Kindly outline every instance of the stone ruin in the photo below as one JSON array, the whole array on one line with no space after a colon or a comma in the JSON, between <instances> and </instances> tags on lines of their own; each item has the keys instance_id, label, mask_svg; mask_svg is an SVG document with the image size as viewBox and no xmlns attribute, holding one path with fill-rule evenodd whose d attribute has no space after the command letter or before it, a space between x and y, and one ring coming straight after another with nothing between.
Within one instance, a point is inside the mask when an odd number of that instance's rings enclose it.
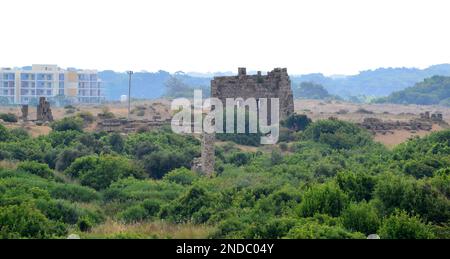
<instances>
[{"instance_id":1,"label":"stone ruin","mask_svg":"<svg viewBox=\"0 0 450 259\"><path fill-rule=\"evenodd\" d=\"M215 140L215 134L204 133L202 134L201 145L202 149L201 150L201 157L194 159L191 169L194 171L199 172L207 176L211 177L214 173L215 161L215 148L214 144Z\"/></svg>"},{"instance_id":2,"label":"stone ruin","mask_svg":"<svg viewBox=\"0 0 450 259\"><path fill-rule=\"evenodd\" d=\"M365 118L362 123L358 123L358 125L372 132L373 134L378 133L382 134L391 133L395 130L399 130L416 131L418 130L429 131L432 129L432 123L423 120L415 119L408 121L383 121L377 118Z\"/></svg>"},{"instance_id":3,"label":"stone ruin","mask_svg":"<svg viewBox=\"0 0 450 259\"><path fill-rule=\"evenodd\" d=\"M50 103L48 101L47 102L45 97L40 97L39 99L39 103L37 107L37 115L36 120L42 122L49 122L53 121L53 117L52 112L50 107Z\"/></svg>"},{"instance_id":4,"label":"stone ruin","mask_svg":"<svg viewBox=\"0 0 450 259\"><path fill-rule=\"evenodd\" d=\"M21 117L22 121L26 122L27 121L28 121L29 106L27 105L22 105L21 107L21 111L22 115Z\"/></svg>"},{"instance_id":5,"label":"stone ruin","mask_svg":"<svg viewBox=\"0 0 450 259\"><path fill-rule=\"evenodd\" d=\"M426 111L425 113L421 113L420 115L420 119L423 120L435 122L440 123L438 122L443 122L443 117L442 113L436 113L430 114L430 112Z\"/></svg>"},{"instance_id":6,"label":"stone ruin","mask_svg":"<svg viewBox=\"0 0 450 259\"><path fill-rule=\"evenodd\" d=\"M263 76L259 70L256 75L247 75L246 68L238 68L238 76L225 76L215 77L211 82L211 96L220 99L225 106L226 98L242 98L245 100L248 98L254 98L258 100L260 98L279 98L280 110L280 119L283 119L294 113L294 106L293 95L291 87L291 82L286 68L276 68ZM270 113L270 109L268 109L269 115Z\"/></svg>"},{"instance_id":7,"label":"stone ruin","mask_svg":"<svg viewBox=\"0 0 450 259\"><path fill-rule=\"evenodd\" d=\"M142 131L146 131L162 127L162 126L170 124L170 119L166 120L130 120L123 118L117 119L104 119L97 123L97 131L113 132L120 133L127 133L125 134L132 133Z\"/></svg>"},{"instance_id":8,"label":"stone ruin","mask_svg":"<svg viewBox=\"0 0 450 259\"><path fill-rule=\"evenodd\" d=\"M408 121L383 121L377 118L365 118L362 123L358 123L358 125L370 131L375 134L376 133L386 134L387 133L393 133L394 130L405 130L413 132L418 130L427 131L431 131L433 124L447 124L443 119L442 113L432 113L428 112L421 113L419 117Z\"/></svg>"},{"instance_id":9,"label":"stone ruin","mask_svg":"<svg viewBox=\"0 0 450 259\"><path fill-rule=\"evenodd\" d=\"M244 101L249 98L254 98L257 100L260 98L278 98L280 106L280 120L284 119L294 113L294 102L290 79L285 68L276 68L265 75L258 71L256 75L247 75L246 68L238 68L238 76L225 76L215 77L211 82L211 96L220 99L225 106L228 97L234 99L241 97ZM215 149L214 145L215 141L215 134L211 134L203 133L201 144L201 157L194 160L192 164L192 170L203 173L208 176L212 176L215 164ZM271 113L269 104L267 111L269 116Z\"/></svg>"}]
</instances>

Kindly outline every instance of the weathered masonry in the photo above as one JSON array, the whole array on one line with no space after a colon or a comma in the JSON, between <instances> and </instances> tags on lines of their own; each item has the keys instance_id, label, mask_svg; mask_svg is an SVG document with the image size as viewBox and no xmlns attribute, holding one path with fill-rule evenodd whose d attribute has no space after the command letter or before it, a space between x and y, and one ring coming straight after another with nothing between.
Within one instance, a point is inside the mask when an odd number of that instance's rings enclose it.
<instances>
[{"instance_id":1,"label":"weathered masonry","mask_svg":"<svg viewBox=\"0 0 450 259\"><path fill-rule=\"evenodd\" d=\"M246 68L238 68L238 76L225 76L215 77L211 82L211 96L218 98L225 104L226 98L244 98L242 99L254 98L258 100L260 98L279 98L280 108L280 119L284 119L294 112L294 106L293 95L291 87L291 82L286 68L276 68L263 76L259 70L256 75L247 75Z\"/></svg>"},{"instance_id":2,"label":"weathered masonry","mask_svg":"<svg viewBox=\"0 0 450 259\"><path fill-rule=\"evenodd\" d=\"M276 68L265 75L258 71L256 75L247 75L246 68L238 68L238 76L227 76L215 77L211 82L211 96L220 99L225 106L226 99L230 98L234 99L241 98L245 100L249 98L254 98L257 100L260 98L279 98L279 103L280 119L284 119L294 113L294 106L293 95L291 87L291 82L286 68ZM214 172L215 162L215 148L214 144L215 140L215 134L210 134L204 133L202 136L202 148L201 157L194 160L192 166L192 170L199 171L208 176L212 176ZM270 105L268 108L268 114L270 117Z\"/></svg>"}]
</instances>

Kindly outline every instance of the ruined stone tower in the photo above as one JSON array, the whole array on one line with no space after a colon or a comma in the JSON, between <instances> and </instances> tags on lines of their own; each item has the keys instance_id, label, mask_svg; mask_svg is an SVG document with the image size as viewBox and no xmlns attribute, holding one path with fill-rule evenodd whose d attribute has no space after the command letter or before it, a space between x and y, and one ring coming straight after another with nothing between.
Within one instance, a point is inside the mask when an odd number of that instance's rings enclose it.
<instances>
[{"instance_id":1,"label":"ruined stone tower","mask_svg":"<svg viewBox=\"0 0 450 259\"><path fill-rule=\"evenodd\" d=\"M291 87L291 82L286 68L276 68L263 76L260 71L255 75L246 75L246 68L238 68L238 76L229 76L215 77L211 82L211 96L220 99L224 105L227 98L242 98L245 100L249 98L253 98L257 99L262 98L279 98L280 110L280 119L284 119L294 113L294 108L293 95ZM203 133L201 142L202 148L201 153L201 157L193 161L192 169L201 172L206 175L210 176L213 174L215 165L215 150L214 146L215 138L215 134L211 134Z\"/></svg>"},{"instance_id":2,"label":"ruined stone tower","mask_svg":"<svg viewBox=\"0 0 450 259\"><path fill-rule=\"evenodd\" d=\"M244 100L248 98L253 98L257 99L262 98L279 98L280 108L280 119L284 119L294 112L294 106L293 95L291 87L291 82L286 68L276 68L263 76L259 70L256 75L247 75L246 68L238 68L238 76L225 76L215 77L211 82L211 96L218 98L225 104L226 98L243 98Z\"/></svg>"}]
</instances>

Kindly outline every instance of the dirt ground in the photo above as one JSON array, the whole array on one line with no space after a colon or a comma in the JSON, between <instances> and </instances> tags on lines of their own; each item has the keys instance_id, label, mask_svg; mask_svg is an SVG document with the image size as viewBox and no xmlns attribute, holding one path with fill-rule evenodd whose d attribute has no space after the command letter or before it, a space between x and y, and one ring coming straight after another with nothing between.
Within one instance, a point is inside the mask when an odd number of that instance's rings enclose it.
<instances>
[{"instance_id":1,"label":"dirt ground","mask_svg":"<svg viewBox=\"0 0 450 259\"><path fill-rule=\"evenodd\" d=\"M305 114L314 120L325 119L332 117L351 122L362 122L364 118L378 118L382 120L401 121L407 121L419 117L420 113L427 111L432 113L437 112L442 113L445 121L450 124L450 108L439 106L404 105L386 104L356 104L339 101L301 100L295 100L295 111L301 114ZM127 117L127 103L114 102L101 105L84 105L75 106L75 109L69 109L62 107L52 107L53 115L55 119L60 119L68 116L72 116L80 112L89 112L95 116L105 111L109 111L115 114L116 118ZM156 115L164 119L171 118L170 105L170 101L166 99L138 101L133 102L131 108L132 112L131 119L145 119L150 120ZM414 136L424 136L430 133L429 131L423 131L411 132L404 130L398 130L384 135L378 134L374 136L375 140L381 142L390 148ZM1 122L9 128L25 127L33 136L37 136L47 134L51 129L47 126L37 126L30 122L24 124L20 122L14 124ZM0 107L0 113L13 113L20 117L20 106L16 107ZM36 107L29 107L29 119L33 121L36 117ZM447 126L434 125L432 131L437 131L441 130ZM138 116L140 110L144 110L143 116ZM88 130L94 130L95 124L90 126Z\"/></svg>"},{"instance_id":2,"label":"dirt ground","mask_svg":"<svg viewBox=\"0 0 450 259\"><path fill-rule=\"evenodd\" d=\"M338 101L304 100L295 100L295 111L301 114L305 114L314 120L325 119L331 117L335 117L341 120L353 122L361 122L366 118L377 118L386 121L408 121L419 117L421 113L428 111L431 113L442 113L445 121L450 125L450 108L446 107L438 106L410 105L384 104L356 104ZM393 134L376 134L374 137L375 140L391 148L415 136L426 136L432 132L442 130L446 126L434 124L431 131L420 131L412 132L404 130L399 130L393 131Z\"/></svg>"}]
</instances>

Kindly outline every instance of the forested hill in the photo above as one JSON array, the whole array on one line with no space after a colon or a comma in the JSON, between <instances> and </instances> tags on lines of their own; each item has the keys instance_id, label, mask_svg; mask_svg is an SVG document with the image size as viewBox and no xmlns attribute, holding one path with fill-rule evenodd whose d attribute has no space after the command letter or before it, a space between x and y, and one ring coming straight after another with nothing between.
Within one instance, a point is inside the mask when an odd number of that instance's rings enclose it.
<instances>
[{"instance_id":1,"label":"forested hill","mask_svg":"<svg viewBox=\"0 0 450 259\"><path fill-rule=\"evenodd\" d=\"M407 88L401 91L398 91L393 93L387 97L375 100L375 102L384 103L410 104L431 105L437 104L446 106L450 106L450 77L440 76L435 76L425 79L424 81L416 84L412 87Z\"/></svg>"},{"instance_id":2,"label":"forested hill","mask_svg":"<svg viewBox=\"0 0 450 259\"><path fill-rule=\"evenodd\" d=\"M396 91L399 91L411 86L427 78L437 75L446 76L450 76L450 64L433 65L425 69L409 68L381 68L373 70L363 71L356 75L350 76L328 77L321 74L310 74L298 76L291 76L293 83L298 85L301 82L312 82L323 85L328 90L330 94L338 95L344 97L363 95L370 96L386 96Z\"/></svg>"},{"instance_id":3,"label":"forested hill","mask_svg":"<svg viewBox=\"0 0 450 259\"><path fill-rule=\"evenodd\" d=\"M320 73L316 74L295 75L290 73L294 88L302 82L310 82L323 85L330 94L343 97L358 96L362 95L379 97L388 95L394 92L410 87L426 78L437 75L446 76L450 76L450 64L443 64L429 67L425 69L407 68L381 68L374 70L364 71L356 75L350 76L337 76L327 77ZM133 75L133 79L132 96L140 98L158 98L164 95L165 91L165 83L173 76L189 87L195 87L202 88L209 87L212 77L221 73L211 74L189 73L178 72L173 74L161 70L157 72L138 72ZM105 88L106 96L108 100L118 100L120 96L128 94L128 76L125 72L103 71L99 73Z\"/></svg>"}]
</instances>

